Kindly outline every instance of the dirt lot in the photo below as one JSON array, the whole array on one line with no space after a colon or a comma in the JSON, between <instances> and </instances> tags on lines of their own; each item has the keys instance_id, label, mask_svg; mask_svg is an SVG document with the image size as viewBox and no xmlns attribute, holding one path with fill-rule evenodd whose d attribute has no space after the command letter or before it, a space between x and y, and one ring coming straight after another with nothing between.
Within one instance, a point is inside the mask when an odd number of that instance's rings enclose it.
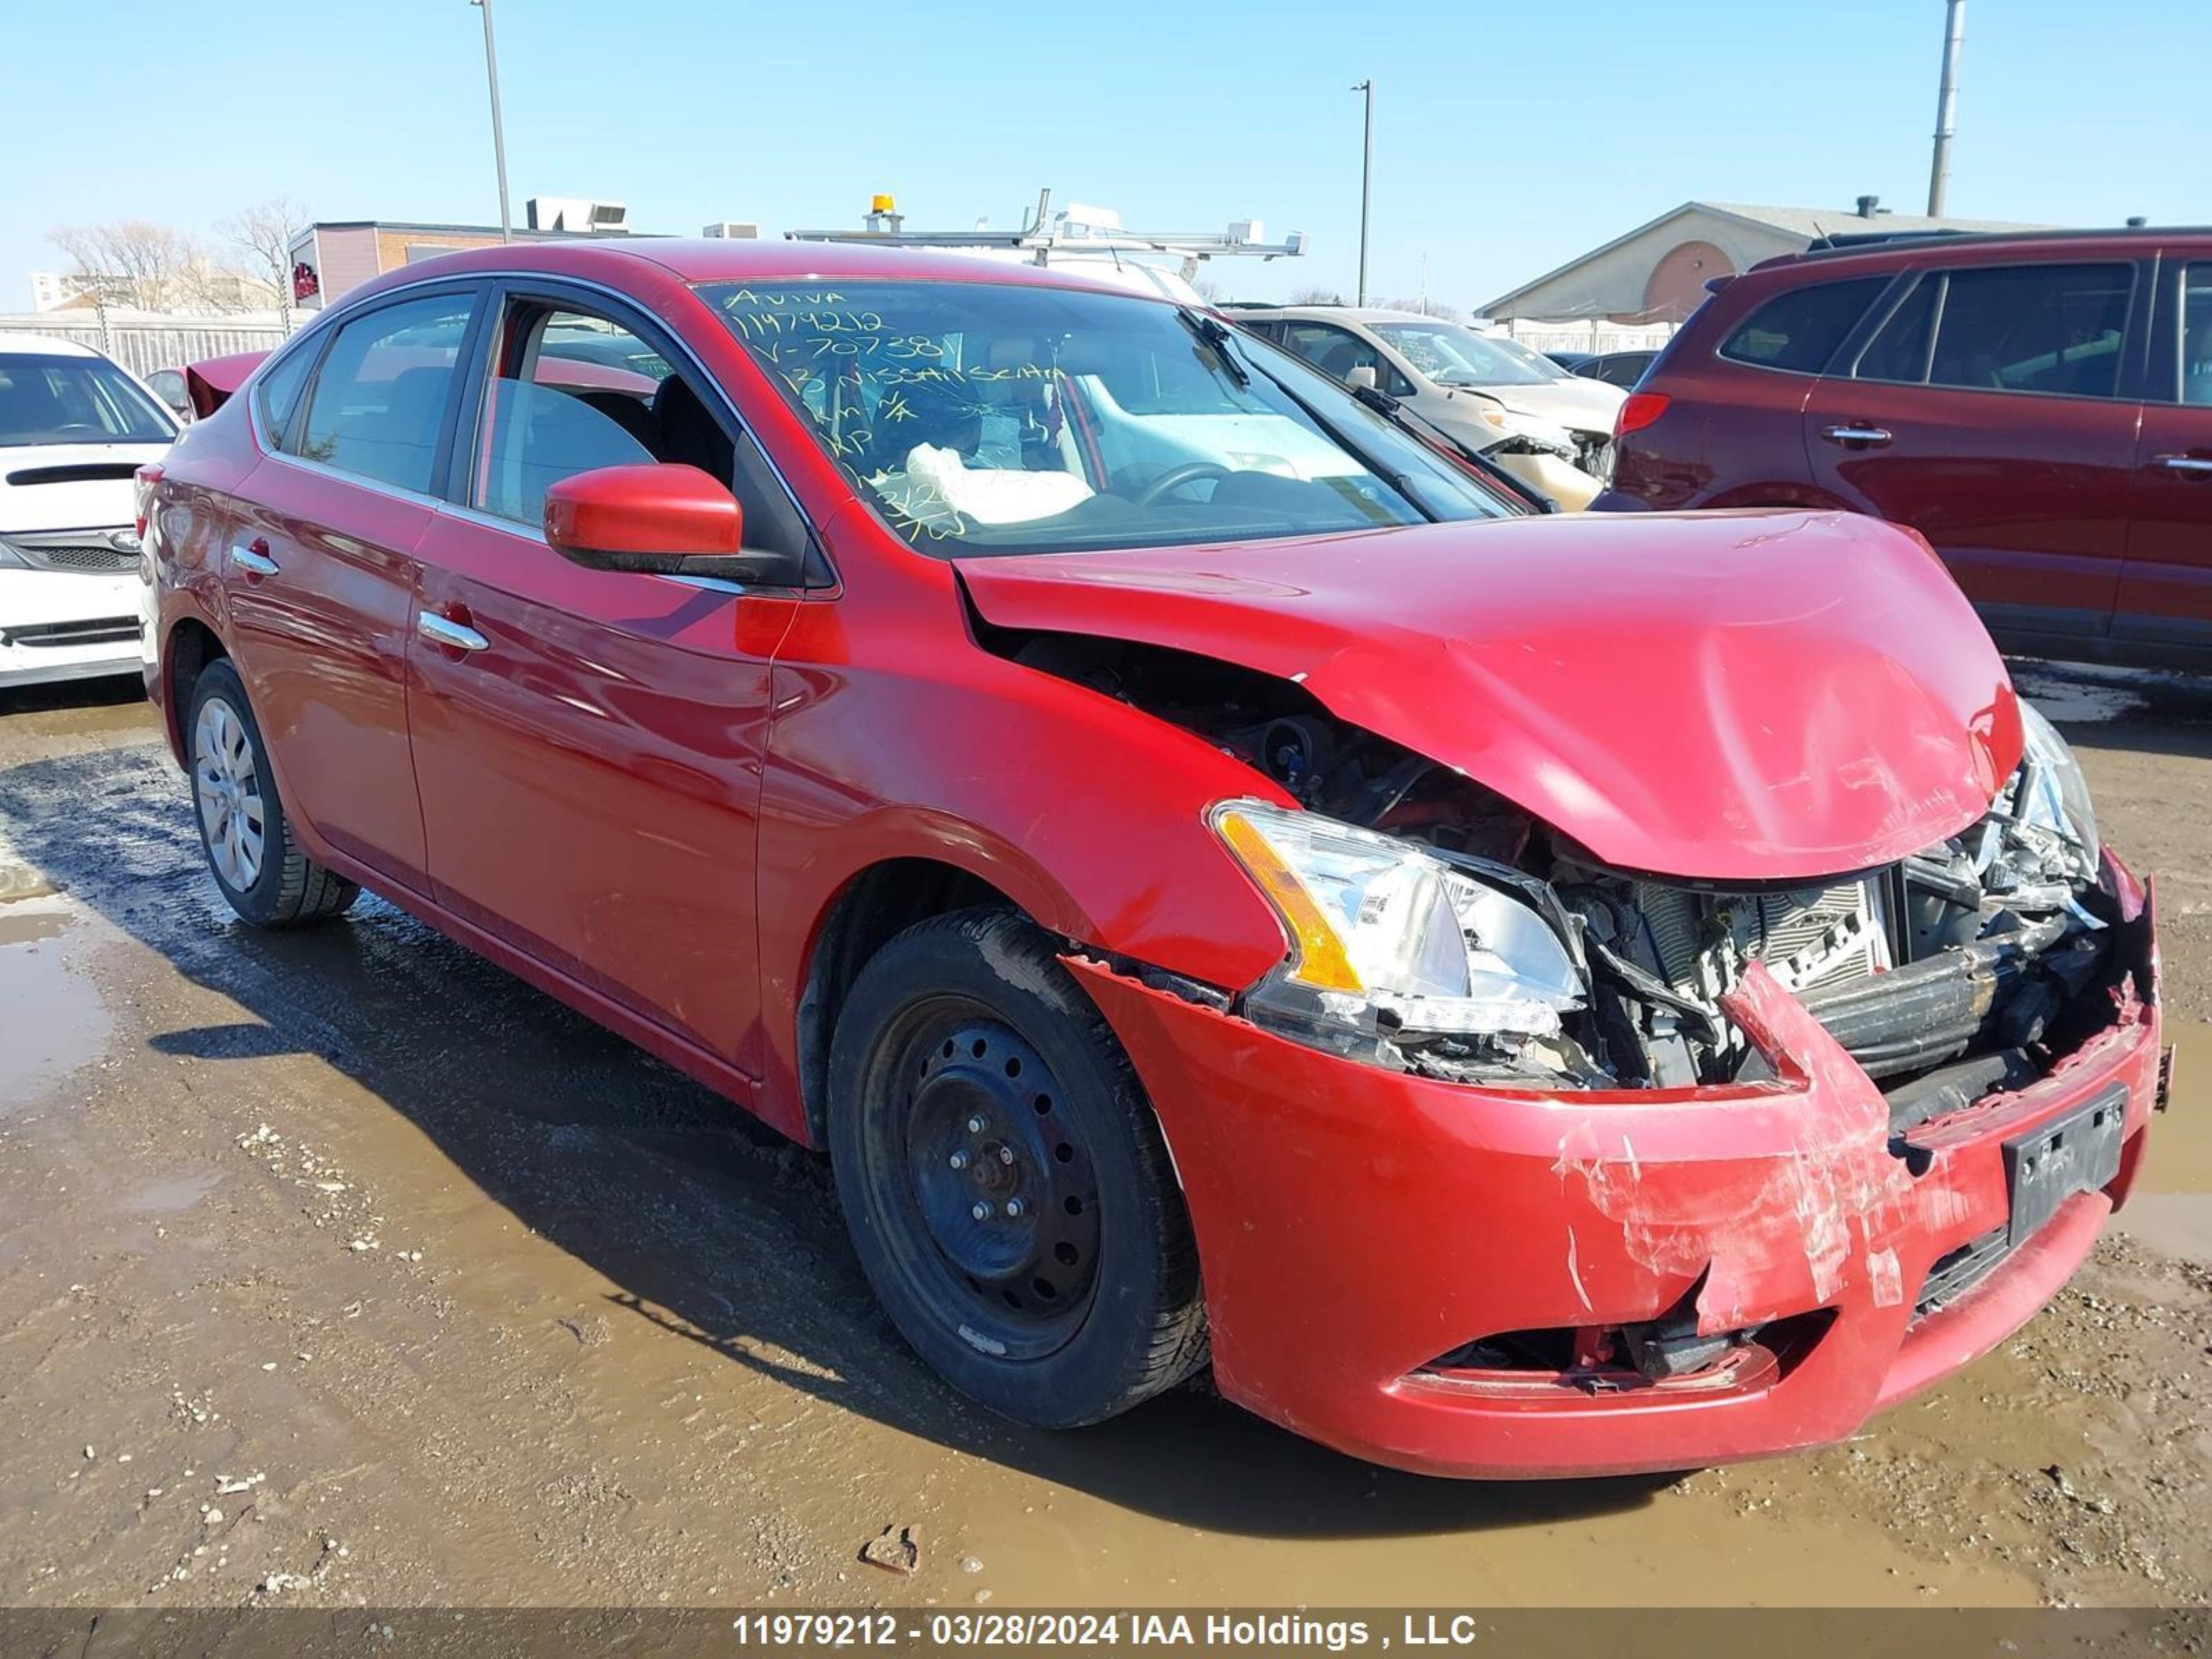
<instances>
[{"instance_id":1,"label":"dirt lot","mask_svg":"<svg viewBox=\"0 0 2212 1659\"><path fill-rule=\"evenodd\" d=\"M2212 1592L2212 688L2023 670L2023 681L2081 744L2109 839L2160 879L2172 1026L2183 1050L2176 1108L2156 1124L2145 1193L2057 1305L1951 1384L1823 1455L1664 1480L1480 1487L1382 1473L1310 1446L1195 1393L1079 1436L1012 1431L951 1397L901 1348L867 1298L818 1163L739 1121L732 1109L378 902L313 936L256 937L221 909L145 707L119 693L21 694L0 704L0 1602L171 1606L251 1603L951 1603L2205 1604ZM860 1547L887 1526L915 1528L922 1563L905 1578L859 1564Z\"/></svg>"}]
</instances>

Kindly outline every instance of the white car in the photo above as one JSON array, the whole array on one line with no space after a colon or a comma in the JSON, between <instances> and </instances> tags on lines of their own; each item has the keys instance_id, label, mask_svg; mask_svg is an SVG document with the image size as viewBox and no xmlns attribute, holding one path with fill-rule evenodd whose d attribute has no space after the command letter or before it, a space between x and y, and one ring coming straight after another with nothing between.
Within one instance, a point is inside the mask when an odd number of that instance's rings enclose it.
<instances>
[{"instance_id":1,"label":"white car","mask_svg":"<svg viewBox=\"0 0 2212 1659\"><path fill-rule=\"evenodd\" d=\"M1572 507L1595 496L1607 461L1615 414L1627 394L1617 386L1575 376L1515 341L1419 313L1340 306L1230 307L1224 313L1342 380L1373 385L1480 453L1492 454ZM1547 451L1575 469L1579 477L1516 466L1514 452Z\"/></svg>"},{"instance_id":2,"label":"white car","mask_svg":"<svg viewBox=\"0 0 2212 1659\"><path fill-rule=\"evenodd\" d=\"M0 687L140 672L139 539L134 527L136 469L161 458L177 434L177 424L147 387L100 353L73 343L30 335L0 333Z\"/></svg>"}]
</instances>

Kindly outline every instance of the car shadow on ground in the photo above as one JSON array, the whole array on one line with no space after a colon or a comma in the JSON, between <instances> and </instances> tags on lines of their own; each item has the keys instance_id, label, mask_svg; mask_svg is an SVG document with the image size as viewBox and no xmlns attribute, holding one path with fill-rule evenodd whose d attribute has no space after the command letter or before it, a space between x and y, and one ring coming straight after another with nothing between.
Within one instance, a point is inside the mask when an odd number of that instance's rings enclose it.
<instances>
[{"instance_id":1,"label":"car shadow on ground","mask_svg":"<svg viewBox=\"0 0 2212 1659\"><path fill-rule=\"evenodd\" d=\"M1643 1505L1667 1483L1663 1477L1480 1485L1383 1471L1297 1438L1194 1387L1091 1430L1058 1434L1024 1431L980 1411L939 1382L902 1345L874 1304L843 1230L823 1159L781 1140L738 1109L382 901L365 898L344 922L296 933L256 933L234 921L204 872L183 782L157 741L21 763L0 773L0 817L16 853L52 882L163 956L190 980L234 1000L251 1018L151 1036L153 1049L206 1065L298 1053L331 1065L422 1129L490 1199L617 1285L606 1314L644 1319L787 1384L904 1431L1133 1509L1205 1530L1273 1537L1388 1536L1554 1523Z\"/></svg>"}]
</instances>

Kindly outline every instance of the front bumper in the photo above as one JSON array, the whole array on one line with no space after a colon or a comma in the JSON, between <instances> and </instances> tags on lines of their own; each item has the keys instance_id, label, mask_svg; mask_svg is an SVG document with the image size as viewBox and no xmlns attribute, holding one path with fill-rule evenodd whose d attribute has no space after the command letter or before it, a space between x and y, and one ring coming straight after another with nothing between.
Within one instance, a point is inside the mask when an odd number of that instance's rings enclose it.
<instances>
[{"instance_id":1,"label":"front bumper","mask_svg":"<svg viewBox=\"0 0 2212 1659\"><path fill-rule=\"evenodd\" d=\"M142 584L137 574L97 574L0 569L0 688L139 672L142 657L138 596Z\"/></svg>"},{"instance_id":2,"label":"front bumper","mask_svg":"<svg viewBox=\"0 0 2212 1659\"><path fill-rule=\"evenodd\" d=\"M2033 1085L1915 1128L1893 1149L1884 1097L1835 1042L1762 969L1747 975L1730 1011L1775 1065L1779 1081L1755 1087L1553 1096L1474 1089L1338 1060L1079 958L1069 962L1124 1042L1158 1109L1199 1237L1218 1384L1227 1396L1297 1432L1371 1461L1437 1474L1517 1478L1684 1468L1780 1453L1844 1439L1875 1412L1937 1382L1999 1343L2049 1300L2086 1255L2138 1169L2160 1078L2160 1030L2148 896L2114 865L2129 919L2114 934L2128 974L2107 1024ZM1534 1375L1521 1388L1431 1365L1443 1354L1503 1332L1621 1326L1692 1314L1698 1332L1790 1331L1777 1360L1694 1384L1597 1389ZM2004 1145L2113 1090L2125 1090L2120 1175L2101 1191L2078 1193L1984 1277L1929 1311L1929 1270L2008 1222Z\"/></svg>"}]
</instances>

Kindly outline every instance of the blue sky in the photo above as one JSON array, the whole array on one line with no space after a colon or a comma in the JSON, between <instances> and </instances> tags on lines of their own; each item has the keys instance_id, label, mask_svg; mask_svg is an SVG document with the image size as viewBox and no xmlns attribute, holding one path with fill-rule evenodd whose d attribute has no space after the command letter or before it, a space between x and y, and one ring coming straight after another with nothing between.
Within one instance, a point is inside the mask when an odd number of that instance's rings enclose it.
<instances>
[{"instance_id":1,"label":"blue sky","mask_svg":"<svg viewBox=\"0 0 2212 1659\"><path fill-rule=\"evenodd\" d=\"M1226 273L1232 292L1271 298L1310 283L1351 287L1358 236L1360 78L1377 82L1371 290L1389 297L1413 291L1425 256L1431 295L1469 307L1689 198L1844 208L1865 191L1907 212L1923 206L1943 10L1941 0L1595 0L1346 7L1220 0L778 5L720 0L495 0L514 198L574 193L625 200L638 228L690 234L713 218L757 219L769 229L855 223L872 191L893 191L915 228L1012 227L1037 193L1118 207L1133 226L1206 229L1245 216L1310 236L1309 258ZM30 5L5 26L17 72L0 107L0 312L28 306L27 272L64 263L44 239L53 225L138 216L199 232L236 207L282 192L325 217L493 222L496 213L477 12L463 0L102 0L96 43L71 7ZM2212 221L2204 168L2212 150L2212 8L2197 0L1976 0L1970 9L1950 210L1966 216L2097 223Z\"/></svg>"}]
</instances>

